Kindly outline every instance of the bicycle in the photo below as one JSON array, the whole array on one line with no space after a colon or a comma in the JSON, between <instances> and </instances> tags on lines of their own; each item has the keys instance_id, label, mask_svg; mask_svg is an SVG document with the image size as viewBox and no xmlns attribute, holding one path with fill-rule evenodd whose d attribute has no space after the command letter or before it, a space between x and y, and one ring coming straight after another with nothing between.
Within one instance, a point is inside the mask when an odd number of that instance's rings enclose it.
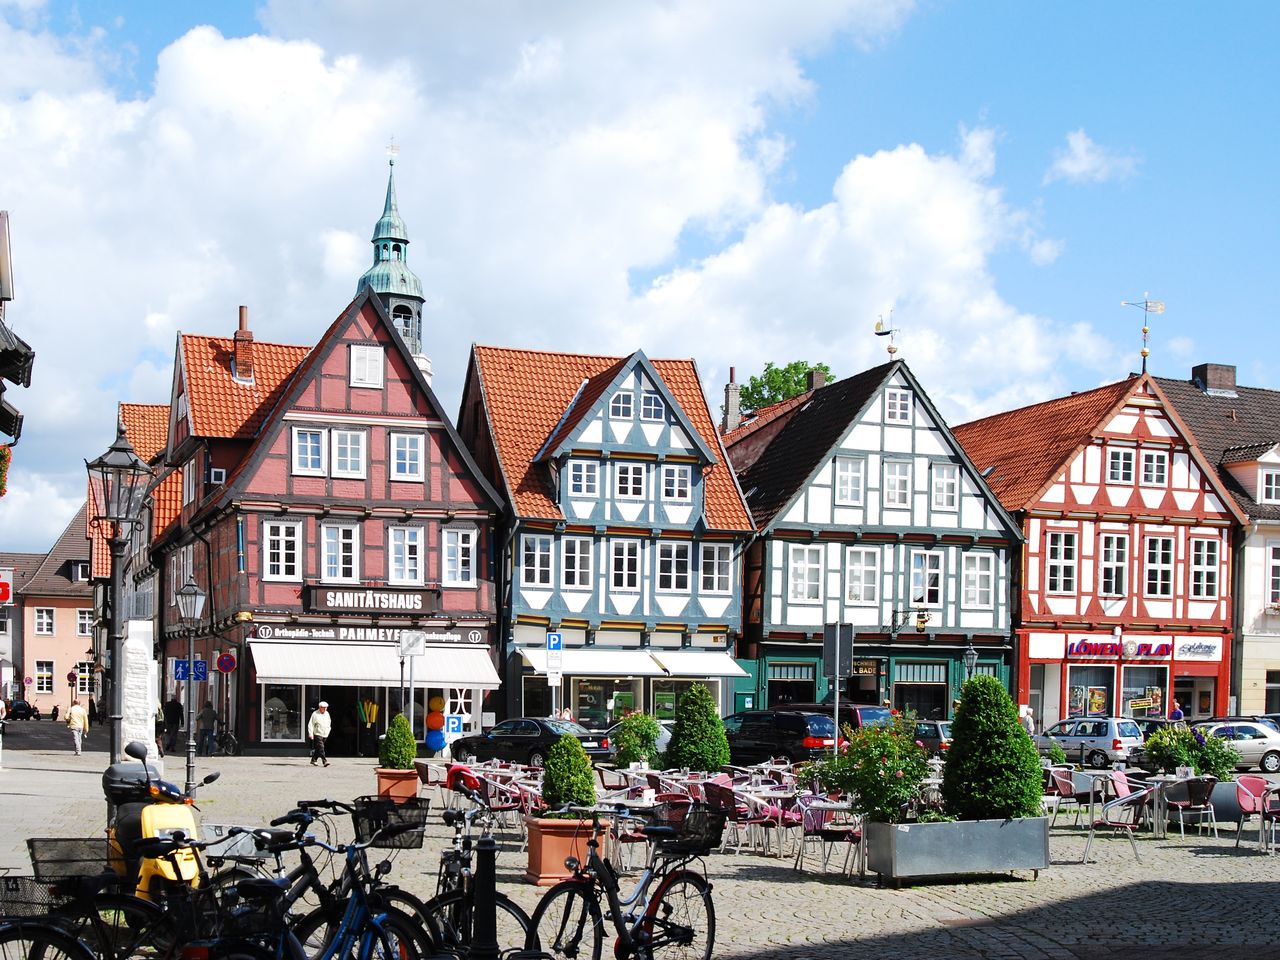
<instances>
[{"instance_id":1,"label":"bicycle","mask_svg":"<svg viewBox=\"0 0 1280 960\"><path fill-rule=\"evenodd\" d=\"M585 863L571 857L565 861L574 876L551 887L535 907L525 948L572 960L600 960L604 936L603 898L617 935L614 957L642 960L675 957L710 960L714 944L715 916L710 884L702 873L688 866L718 846L725 822L724 812L694 801L690 804L659 804L650 809L649 818L655 820L640 830L650 840L646 865L632 890L623 898L614 865L599 853L599 839L609 828L601 823L601 814L645 820L627 806L579 808L567 807L563 810L590 816L592 822Z\"/></svg>"},{"instance_id":2,"label":"bicycle","mask_svg":"<svg viewBox=\"0 0 1280 960\"><path fill-rule=\"evenodd\" d=\"M98 960L90 947L72 935L53 924L39 921L24 920L0 924L0 959L9 960Z\"/></svg>"},{"instance_id":3,"label":"bicycle","mask_svg":"<svg viewBox=\"0 0 1280 960\"><path fill-rule=\"evenodd\" d=\"M233 756L240 756L243 749L237 738L225 721L219 720L215 737L215 744L214 755Z\"/></svg>"},{"instance_id":4,"label":"bicycle","mask_svg":"<svg viewBox=\"0 0 1280 960\"><path fill-rule=\"evenodd\" d=\"M115 890L117 878L113 873L89 876L64 876L53 880L22 876L0 877L0 922L8 924L41 924L54 926L82 943L99 958L149 957L163 953L172 939L167 930L163 913L158 906ZM10 956L0 951L0 958Z\"/></svg>"}]
</instances>

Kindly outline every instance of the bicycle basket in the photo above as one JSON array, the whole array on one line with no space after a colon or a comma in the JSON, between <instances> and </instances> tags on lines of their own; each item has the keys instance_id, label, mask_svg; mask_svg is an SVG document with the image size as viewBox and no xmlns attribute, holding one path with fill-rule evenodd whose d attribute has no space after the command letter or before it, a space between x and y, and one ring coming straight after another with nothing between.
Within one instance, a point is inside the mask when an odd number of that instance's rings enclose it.
<instances>
[{"instance_id":1,"label":"bicycle basket","mask_svg":"<svg viewBox=\"0 0 1280 960\"><path fill-rule=\"evenodd\" d=\"M399 804L387 799L373 796L357 797L353 802L354 810L352 814L356 842L367 842L378 831L385 827L406 824L415 828L392 836L378 836L370 846L381 849L417 849L423 847L426 822L430 807L429 799L411 798Z\"/></svg>"},{"instance_id":2,"label":"bicycle basket","mask_svg":"<svg viewBox=\"0 0 1280 960\"><path fill-rule=\"evenodd\" d=\"M48 914L67 903L71 899L58 891L56 885L30 877L20 876L0 876L0 918L40 917Z\"/></svg>"},{"instance_id":3,"label":"bicycle basket","mask_svg":"<svg viewBox=\"0 0 1280 960\"><path fill-rule=\"evenodd\" d=\"M700 802L691 805L677 804L660 804L656 806L654 823L676 827L678 833L672 838L659 842L659 851L666 855L706 854L720 845L727 818L723 811L712 809Z\"/></svg>"},{"instance_id":4,"label":"bicycle basket","mask_svg":"<svg viewBox=\"0 0 1280 960\"><path fill-rule=\"evenodd\" d=\"M85 839L59 838L29 838L27 842L34 876L39 880L49 880L69 877L90 876L113 872L111 848L105 836Z\"/></svg>"}]
</instances>

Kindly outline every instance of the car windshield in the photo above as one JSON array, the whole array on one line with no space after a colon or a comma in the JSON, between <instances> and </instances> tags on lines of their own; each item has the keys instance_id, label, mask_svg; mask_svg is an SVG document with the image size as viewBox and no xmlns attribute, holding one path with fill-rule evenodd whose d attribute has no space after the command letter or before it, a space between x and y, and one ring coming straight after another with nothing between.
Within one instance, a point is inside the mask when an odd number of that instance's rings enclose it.
<instances>
[{"instance_id":1,"label":"car windshield","mask_svg":"<svg viewBox=\"0 0 1280 960\"><path fill-rule=\"evenodd\" d=\"M1123 721L1118 724L1118 734L1120 737L1141 738L1142 734L1137 724L1132 721Z\"/></svg>"},{"instance_id":2,"label":"car windshield","mask_svg":"<svg viewBox=\"0 0 1280 960\"><path fill-rule=\"evenodd\" d=\"M554 732L561 735L568 734L580 737L585 736L591 736L590 731L575 722L555 719L547 719L545 722Z\"/></svg>"},{"instance_id":3,"label":"car windshield","mask_svg":"<svg viewBox=\"0 0 1280 960\"><path fill-rule=\"evenodd\" d=\"M942 721L938 723L938 728L941 736L945 738L950 738L951 722L947 721Z\"/></svg>"},{"instance_id":4,"label":"car windshield","mask_svg":"<svg viewBox=\"0 0 1280 960\"><path fill-rule=\"evenodd\" d=\"M892 722L892 714L890 709L885 707L858 707L858 711L861 721L864 726L874 726L887 725Z\"/></svg>"},{"instance_id":5,"label":"car windshield","mask_svg":"<svg viewBox=\"0 0 1280 960\"><path fill-rule=\"evenodd\" d=\"M815 715L808 717L808 731L811 736L824 737L834 737L835 733L835 725L832 718L824 715Z\"/></svg>"}]
</instances>

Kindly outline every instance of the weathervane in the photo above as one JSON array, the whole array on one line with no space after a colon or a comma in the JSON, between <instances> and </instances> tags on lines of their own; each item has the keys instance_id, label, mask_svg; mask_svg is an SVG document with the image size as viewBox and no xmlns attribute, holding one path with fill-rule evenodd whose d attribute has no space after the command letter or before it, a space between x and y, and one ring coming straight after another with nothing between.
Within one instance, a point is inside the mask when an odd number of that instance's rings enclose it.
<instances>
[{"instance_id":1,"label":"weathervane","mask_svg":"<svg viewBox=\"0 0 1280 960\"><path fill-rule=\"evenodd\" d=\"M1122 301L1120 305L1128 305L1137 307L1143 310L1145 314L1163 314L1165 310L1165 302L1157 300L1151 300L1148 293L1144 291L1144 298L1140 301ZM1143 347L1141 351L1142 363L1142 373L1147 373L1147 360L1150 352L1148 348L1149 336L1149 322L1144 316L1144 324L1142 328Z\"/></svg>"},{"instance_id":2,"label":"weathervane","mask_svg":"<svg viewBox=\"0 0 1280 960\"><path fill-rule=\"evenodd\" d=\"M889 312L889 321L888 325L885 324L883 314L879 317L875 326L875 335L883 337L887 335L890 339L886 348L891 360L898 351L895 341L895 336L901 330L892 326L892 308Z\"/></svg>"},{"instance_id":3,"label":"weathervane","mask_svg":"<svg viewBox=\"0 0 1280 960\"><path fill-rule=\"evenodd\" d=\"M386 148L386 152L389 159L389 165L394 166L395 161L400 149L399 145L395 141L394 136L392 136L389 141Z\"/></svg>"}]
</instances>

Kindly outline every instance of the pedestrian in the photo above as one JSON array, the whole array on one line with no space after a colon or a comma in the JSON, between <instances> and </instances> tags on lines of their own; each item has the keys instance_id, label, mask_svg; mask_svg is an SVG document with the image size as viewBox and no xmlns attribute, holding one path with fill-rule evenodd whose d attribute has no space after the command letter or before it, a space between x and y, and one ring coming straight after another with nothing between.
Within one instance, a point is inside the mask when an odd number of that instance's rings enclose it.
<instances>
[{"instance_id":1,"label":"pedestrian","mask_svg":"<svg viewBox=\"0 0 1280 960\"><path fill-rule=\"evenodd\" d=\"M72 734L75 754L79 756L82 752L82 741L88 734L90 722L88 712L78 699L74 699L67 715L66 724Z\"/></svg>"},{"instance_id":2,"label":"pedestrian","mask_svg":"<svg viewBox=\"0 0 1280 960\"><path fill-rule=\"evenodd\" d=\"M164 745L165 731L165 721L162 707L158 704L154 719L154 727L155 743L158 755L162 759L165 755Z\"/></svg>"},{"instance_id":3,"label":"pedestrian","mask_svg":"<svg viewBox=\"0 0 1280 960\"><path fill-rule=\"evenodd\" d=\"M325 752L325 741L331 732L331 718L328 712L328 703L320 700L316 710L310 716L307 729L308 736L312 743L312 751L310 761L311 765L316 765L318 759L326 768L330 765Z\"/></svg>"},{"instance_id":4,"label":"pedestrian","mask_svg":"<svg viewBox=\"0 0 1280 960\"><path fill-rule=\"evenodd\" d=\"M1032 708L1028 706L1023 707L1022 725L1030 737L1034 737L1036 734L1034 717Z\"/></svg>"},{"instance_id":5,"label":"pedestrian","mask_svg":"<svg viewBox=\"0 0 1280 960\"><path fill-rule=\"evenodd\" d=\"M213 756L215 743L215 730L218 717L215 709L210 701L206 701L198 715L197 729L199 734L199 753L204 756Z\"/></svg>"},{"instance_id":6,"label":"pedestrian","mask_svg":"<svg viewBox=\"0 0 1280 960\"><path fill-rule=\"evenodd\" d=\"M1174 721L1179 721L1184 720L1185 715L1178 700L1174 699L1171 703L1171 709L1169 715L1169 720Z\"/></svg>"},{"instance_id":7,"label":"pedestrian","mask_svg":"<svg viewBox=\"0 0 1280 960\"><path fill-rule=\"evenodd\" d=\"M99 718L95 699L91 696L88 701L88 712L90 723L93 725L97 725Z\"/></svg>"},{"instance_id":8,"label":"pedestrian","mask_svg":"<svg viewBox=\"0 0 1280 960\"><path fill-rule=\"evenodd\" d=\"M171 695L170 699L163 705L163 713L165 725L165 731L167 738L165 746L169 752L176 750L179 730L181 726L183 713L182 705L175 696Z\"/></svg>"},{"instance_id":9,"label":"pedestrian","mask_svg":"<svg viewBox=\"0 0 1280 960\"><path fill-rule=\"evenodd\" d=\"M573 722L573 716L571 710L566 706L560 712L559 717L562 721Z\"/></svg>"}]
</instances>

